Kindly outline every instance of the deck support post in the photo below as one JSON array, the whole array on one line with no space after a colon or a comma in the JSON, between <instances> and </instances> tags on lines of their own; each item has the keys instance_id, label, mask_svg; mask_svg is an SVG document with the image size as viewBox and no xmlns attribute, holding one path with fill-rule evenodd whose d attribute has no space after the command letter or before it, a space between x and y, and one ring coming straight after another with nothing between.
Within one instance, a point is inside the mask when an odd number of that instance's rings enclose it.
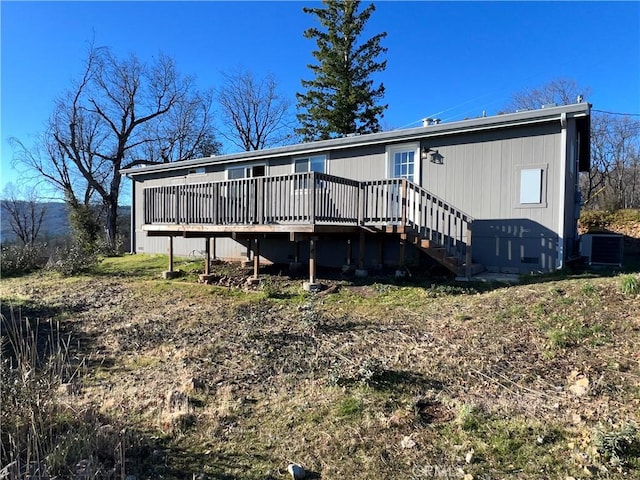
<instances>
[{"instance_id":1,"label":"deck support post","mask_svg":"<svg viewBox=\"0 0 640 480\"><path fill-rule=\"evenodd\" d=\"M406 272L405 266L406 256L406 235L402 234L400 239L398 268L395 274L396 277L404 277Z\"/></svg>"},{"instance_id":2,"label":"deck support post","mask_svg":"<svg viewBox=\"0 0 640 480\"><path fill-rule=\"evenodd\" d=\"M365 247L366 249L365 242L365 236L364 231L360 231L359 236L358 262L358 267L355 273L357 277L364 277L368 276L368 271L364 267Z\"/></svg>"},{"instance_id":3,"label":"deck support post","mask_svg":"<svg viewBox=\"0 0 640 480\"><path fill-rule=\"evenodd\" d=\"M317 247L316 242L318 241L314 238L311 238L310 241L309 265L309 283L316 283L316 269L317 251Z\"/></svg>"},{"instance_id":4,"label":"deck support post","mask_svg":"<svg viewBox=\"0 0 640 480\"><path fill-rule=\"evenodd\" d=\"M472 228L470 223L467 223L466 238L465 266L465 274L467 279L471 279L472 269Z\"/></svg>"},{"instance_id":5,"label":"deck support post","mask_svg":"<svg viewBox=\"0 0 640 480\"><path fill-rule=\"evenodd\" d=\"M173 272L174 268L174 241L173 236L169 236L168 246L169 264L168 272Z\"/></svg>"},{"instance_id":6,"label":"deck support post","mask_svg":"<svg viewBox=\"0 0 640 480\"><path fill-rule=\"evenodd\" d=\"M210 275L211 252L211 243L209 238L205 238L205 256L204 275Z\"/></svg>"},{"instance_id":7,"label":"deck support post","mask_svg":"<svg viewBox=\"0 0 640 480\"><path fill-rule=\"evenodd\" d=\"M180 272L174 271L174 246L173 244L174 240L173 236L168 236L168 251L169 261L168 270L162 273L162 277L165 279L170 279L175 278L179 276Z\"/></svg>"},{"instance_id":8,"label":"deck support post","mask_svg":"<svg viewBox=\"0 0 640 480\"><path fill-rule=\"evenodd\" d=\"M342 269L343 272L348 272L352 270L352 241L349 237L349 239L347 239L346 254L345 264L343 264Z\"/></svg>"},{"instance_id":9,"label":"deck support post","mask_svg":"<svg viewBox=\"0 0 640 480\"><path fill-rule=\"evenodd\" d=\"M253 279L256 280L258 279L259 268L260 264L260 247L259 238L257 237L253 239Z\"/></svg>"},{"instance_id":10,"label":"deck support post","mask_svg":"<svg viewBox=\"0 0 640 480\"><path fill-rule=\"evenodd\" d=\"M216 251L216 237L211 237L209 240L211 256L211 259L214 260L217 258Z\"/></svg>"},{"instance_id":11,"label":"deck support post","mask_svg":"<svg viewBox=\"0 0 640 480\"><path fill-rule=\"evenodd\" d=\"M321 290L321 284L317 282L316 271L317 249L317 237L311 237L309 245L309 281L303 283L303 289L310 292L317 292Z\"/></svg>"}]
</instances>

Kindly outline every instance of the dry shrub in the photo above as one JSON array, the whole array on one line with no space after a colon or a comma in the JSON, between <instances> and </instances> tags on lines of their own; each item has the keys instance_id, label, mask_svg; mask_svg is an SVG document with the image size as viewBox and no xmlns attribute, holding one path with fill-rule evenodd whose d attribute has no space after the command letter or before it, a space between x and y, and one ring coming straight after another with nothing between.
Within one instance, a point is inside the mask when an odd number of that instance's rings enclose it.
<instances>
[{"instance_id":1,"label":"dry shrub","mask_svg":"<svg viewBox=\"0 0 640 480\"><path fill-rule=\"evenodd\" d=\"M73 407L72 397L79 391L79 380L84 371L84 362L73 358L70 348L71 336L62 334L60 324L52 321L33 321L16 314L11 310L9 318L0 316L2 357L0 373L2 401L0 413L1 435L1 463L4 467L0 474L16 479L29 478L118 478L124 471L125 453L139 449L140 440L133 433L114 427L94 409Z\"/></svg>"}]
</instances>

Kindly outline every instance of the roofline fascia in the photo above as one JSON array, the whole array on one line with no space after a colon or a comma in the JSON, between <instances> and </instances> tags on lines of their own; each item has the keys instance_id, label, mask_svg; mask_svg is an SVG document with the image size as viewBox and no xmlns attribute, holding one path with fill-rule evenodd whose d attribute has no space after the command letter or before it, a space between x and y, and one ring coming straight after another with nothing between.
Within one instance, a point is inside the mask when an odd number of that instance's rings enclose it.
<instances>
[{"instance_id":1,"label":"roofline fascia","mask_svg":"<svg viewBox=\"0 0 640 480\"><path fill-rule=\"evenodd\" d=\"M568 119L589 116L591 106L587 103L577 104L511 113L428 126L331 139L261 150L234 153L218 156L200 158L135 168L124 169L119 172L129 177L210 165L223 165L244 162L250 160L256 161L287 156L299 156L307 154L374 145L394 143L461 134L544 123L556 121L560 122L564 113Z\"/></svg>"}]
</instances>

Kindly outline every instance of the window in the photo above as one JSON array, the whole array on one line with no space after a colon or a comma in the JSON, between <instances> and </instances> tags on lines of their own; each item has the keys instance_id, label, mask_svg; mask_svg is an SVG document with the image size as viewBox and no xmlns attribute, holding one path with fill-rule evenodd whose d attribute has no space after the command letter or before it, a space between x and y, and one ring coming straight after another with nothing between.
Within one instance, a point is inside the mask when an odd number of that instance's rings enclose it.
<instances>
[{"instance_id":1,"label":"window","mask_svg":"<svg viewBox=\"0 0 640 480\"><path fill-rule=\"evenodd\" d=\"M227 179L230 180L248 178L262 177L266 175L266 165L262 164L260 165L247 166L237 167L231 167L227 169Z\"/></svg>"},{"instance_id":2,"label":"window","mask_svg":"<svg viewBox=\"0 0 640 480\"><path fill-rule=\"evenodd\" d=\"M321 173L326 173L326 157L323 155L319 156L314 156L303 158L295 159L294 164L294 173L314 172Z\"/></svg>"},{"instance_id":3,"label":"window","mask_svg":"<svg viewBox=\"0 0 640 480\"><path fill-rule=\"evenodd\" d=\"M194 168L190 168L188 171L188 173L189 175L204 174L206 173L205 167L198 167Z\"/></svg>"},{"instance_id":4,"label":"window","mask_svg":"<svg viewBox=\"0 0 640 480\"><path fill-rule=\"evenodd\" d=\"M414 176L414 161L415 153L411 151L405 152L395 152L393 160L393 176L396 178L405 178L409 180L413 180Z\"/></svg>"},{"instance_id":5,"label":"window","mask_svg":"<svg viewBox=\"0 0 640 480\"><path fill-rule=\"evenodd\" d=\"M519 174L519 207L546 207L546 166L527 166L525 167L520 167Z\"/></svg>"},{"instance_id":6,"label":"window","mask_svg":"<svg viewBox=\"0 0 640 480\"><path fill-rule=\"evenodd\" d=\"M420 162L415 160L419 158L417 153L419 148L419 144L407 144L387 148L389 178L403 178L416 183L419 181L419 176Z\"/></svg>"},{"instance_id":7,"label":"window","mask_svg":"<svg viewBox=\"0 0 640 480\"><path fill-rule=\"evenodd\" d=\"M326 173L326 156L322 155L314 156L303 158L294 159L294 173L305 173L309 172ZM306 178L298 178L294 187L297 189L302 189L308 187Z\"/></svg>"},{"instance_id":8,"label":"window","mask_svg":"<svg viewBox=\"0 0 640 480\"><path fill-rule=\"evenodd\" d=\"M230 180L240 179L245 178L245 168L243 167L232 167L234 168L229 168L227 171L227 179Z\"/></svg>"}]
</instances>

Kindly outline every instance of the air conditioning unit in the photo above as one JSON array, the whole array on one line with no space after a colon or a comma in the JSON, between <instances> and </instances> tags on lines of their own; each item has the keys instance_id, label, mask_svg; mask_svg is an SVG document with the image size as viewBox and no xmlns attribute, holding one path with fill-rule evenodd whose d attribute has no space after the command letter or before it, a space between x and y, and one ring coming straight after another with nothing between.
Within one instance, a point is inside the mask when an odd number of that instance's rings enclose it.
<instances>
[{"instance_id":1,"label":"air conditioning unit","mask_svg":"<svg viewBox=\"0 0 640 480\"><path fill-rule=\"evenodd\" d=\"M587 258L588 265L599 265L622 266L623 258L624 236L620 234L608 233L591 233L582 235L580 245L581 255Z\"/></svg>"}]
</instances>

